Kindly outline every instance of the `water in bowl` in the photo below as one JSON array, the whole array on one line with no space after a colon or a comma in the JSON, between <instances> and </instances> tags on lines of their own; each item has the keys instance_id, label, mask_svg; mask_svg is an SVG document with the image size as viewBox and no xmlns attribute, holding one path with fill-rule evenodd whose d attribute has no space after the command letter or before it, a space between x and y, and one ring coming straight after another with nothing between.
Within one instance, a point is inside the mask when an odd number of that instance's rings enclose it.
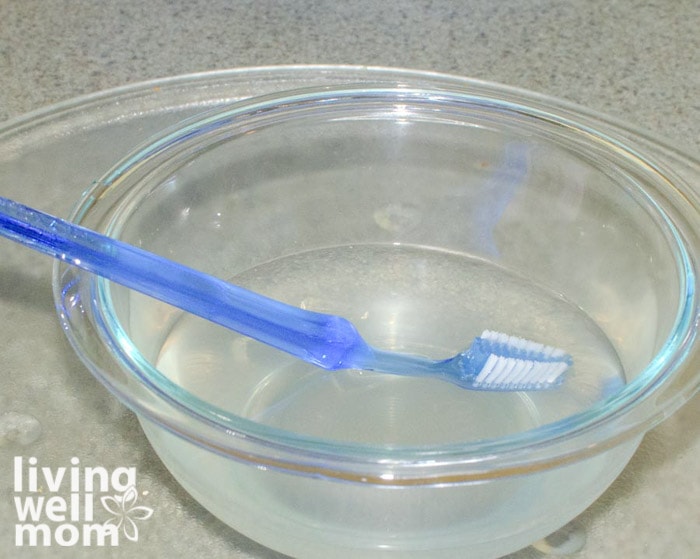
<instances>
[{"instance_id":1,"label":"water in bowl","mask_svg":"<svg viewBox=\"0 0 700 559\"><path fill-rule=\"evenodd\" d=\"M489 392L465 390L441 381L351 370L327 372L196 317L182 314L165 337L157 357L157 367L181 386L215 406L271 426L328 439L376 444L415 445L463 442L503 436L557 420L582 410L621 386L625 377L616 351L600 328L576 306L548 291L485 260L463 254L412 246L372 244L325 248L286 256L256 267L230 279L234 283L315 311L339 314L351 320L368 342L384 348L424 354L436 358L447 357L465 348L484 329L497 330L559 347L573 355L574 364L562 388L539 392Z\"/></svg>"}]
</instances>

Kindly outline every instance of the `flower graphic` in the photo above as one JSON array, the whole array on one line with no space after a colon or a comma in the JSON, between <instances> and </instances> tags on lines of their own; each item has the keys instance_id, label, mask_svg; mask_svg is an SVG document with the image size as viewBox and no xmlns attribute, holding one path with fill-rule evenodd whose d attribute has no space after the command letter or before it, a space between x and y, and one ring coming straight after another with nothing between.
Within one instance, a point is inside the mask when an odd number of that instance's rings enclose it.
<instances>
[{"instance_id":1,"label":"flower graphic","mask_svg":"<svg viewBox=\"0 0 700 559\"><path fill-rule=\"evenodd\" d=\"M110 518L103 523L104 526L115 526L117 530L121 529L125 537L129 540L134 542L138 540L138 528L134 520L146 520L152 516L153 510L147 507L135 505L138 495L134 486L130 486L122 495L106 496L101 498L102 506L110 513L115 516Z\"/></svg>"}]
</instances>

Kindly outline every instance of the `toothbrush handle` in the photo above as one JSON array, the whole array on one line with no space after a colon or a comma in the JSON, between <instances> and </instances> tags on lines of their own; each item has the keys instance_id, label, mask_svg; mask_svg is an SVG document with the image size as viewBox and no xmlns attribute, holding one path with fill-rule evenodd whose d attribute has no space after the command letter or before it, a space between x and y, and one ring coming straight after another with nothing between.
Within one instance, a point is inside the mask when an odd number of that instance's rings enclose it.
<instances>
[{"instance_id":1,"label":"toothbrush handle","mask_svg":"<svg viewBox=\"0 0 700 559\"><path fill-rule=\"evenodd\" d=\"M362 361L369 349L352 324L344 318L305 310L266 297L133 246L7 199L0 197L0 234L33 249L187 311L284 351L328 370L354 366L355 360Z\"/></svg>"}]
</instances>

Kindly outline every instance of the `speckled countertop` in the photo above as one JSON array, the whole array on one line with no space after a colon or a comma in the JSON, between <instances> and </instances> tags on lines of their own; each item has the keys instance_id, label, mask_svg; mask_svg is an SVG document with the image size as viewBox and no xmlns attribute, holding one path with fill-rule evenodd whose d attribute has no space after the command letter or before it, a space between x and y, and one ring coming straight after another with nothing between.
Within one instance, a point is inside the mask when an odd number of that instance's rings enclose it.
<instances>
[{"instance_id":1,"label":"speckled countertop","mask_svg":"<svg viewBox=\"0 0 700 559\"><path fill-rule=\"evenodd\" d=\"M700 153L700 4L695 0L629 0L576 2L572 0L400 0L389 2L374 0L237 0L65 1L59 0L0 0L0 123L45 106L95 91L161 77L228 68L284 64L345 64L401 67L450 73L508 84L563 98L600 111L664 137L692 153ZM588 541L575 559L656 558L692 559L700 552L700 399L696 398L650 434L619 480L578 522ZM23 452L14 440L0 442L0 484L0 528L0 557L192 557L257 559L279 557L230 531L190 499L151 455L134 419L106 394L101 402L106 423L112 422L130 454L113 458L116 464L137 459L153 494L158 495L157 511L141 541L131 551L92 549L63 555L59 549L15 549L12 540L16 515L9 483L13 456ZM44 358L41 342L60 345L50 295L48 268L40 268L31 286L0 280L0 301L5 321L14 320L11 331L2 329L1 374L16 376ZM52 444L70 445L74 433L61 433L62 419L45 422L39 443L49 457ZM42 317L45 330L30 332L22 327L23 304ZM19 400L0 394L0 415L15 411ZM543 556L528 549L513 556L519 559ZM110 452L109 445L94 444L95 452ZM79 402L64 414L81 414ZM26 185L26 198L31 202L33 185ZM87 372L76 385L92 382ZM77 360L67 366L80 369Z\"/></svg>"}]
</instances>

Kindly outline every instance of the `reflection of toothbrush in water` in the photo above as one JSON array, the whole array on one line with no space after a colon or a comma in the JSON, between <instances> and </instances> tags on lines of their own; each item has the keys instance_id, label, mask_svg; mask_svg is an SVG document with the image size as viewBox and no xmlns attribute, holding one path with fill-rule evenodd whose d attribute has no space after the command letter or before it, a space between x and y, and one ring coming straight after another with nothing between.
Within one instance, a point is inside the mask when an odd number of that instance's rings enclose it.
<instances>
[{"instance_id":1,"label":"reflection of toothbrush in water","mask_svg":"<svg viewBox=\"0 0 700 559\"><path fill-rule=\"evenodd\" d=\"M504 146L502 160L489 179L479 186L479 194L475 203L471 209L470 221L474 224L474 233L482 251L494 256L499 254L493 235L494 230L519 187L523 184L528 172L528 148L523 144L511 142Z\"/></svg>"},{"instance_id":2,"label":"reflection of toothbrush in water","mask_svg":"<svg viewBox=\"0 0 700 559\"><path fill-rule=\"evenodd\" d=\"M324 369L362 369L409 376L429 376L449 381L465 388L488 390L531 390L548 388L559 384L572 361L563 351L521 339L487 331L475 340L467 350L447 360L437 360L373 348L364 341L351 323L342 317L305 310L263 296L132 246L0 197L0 234L34 249L133 289L270 345Z\"/></svg>"},{"instance_id":3,"label":"reflection of toothbrush in water","mask_svg":"<svg viewBox=\"0 0 700 559\"><path fill-rule=\"evenodd\" d=\"M511 141L503 146L501 158L496 167L492 169L486 177L480 178L477 184L462 184L435 204L429 209L434 216L446 223L452 222L465 224L459 244L462 251L465 246L478 253L492 257L496 257L500 254L494 238L494 232L508 206L518 190L524 183L528 173L529 161L528 145ZM454 242L454 239L446 239L447 242Z\"/></svg>"}]
</instances>

